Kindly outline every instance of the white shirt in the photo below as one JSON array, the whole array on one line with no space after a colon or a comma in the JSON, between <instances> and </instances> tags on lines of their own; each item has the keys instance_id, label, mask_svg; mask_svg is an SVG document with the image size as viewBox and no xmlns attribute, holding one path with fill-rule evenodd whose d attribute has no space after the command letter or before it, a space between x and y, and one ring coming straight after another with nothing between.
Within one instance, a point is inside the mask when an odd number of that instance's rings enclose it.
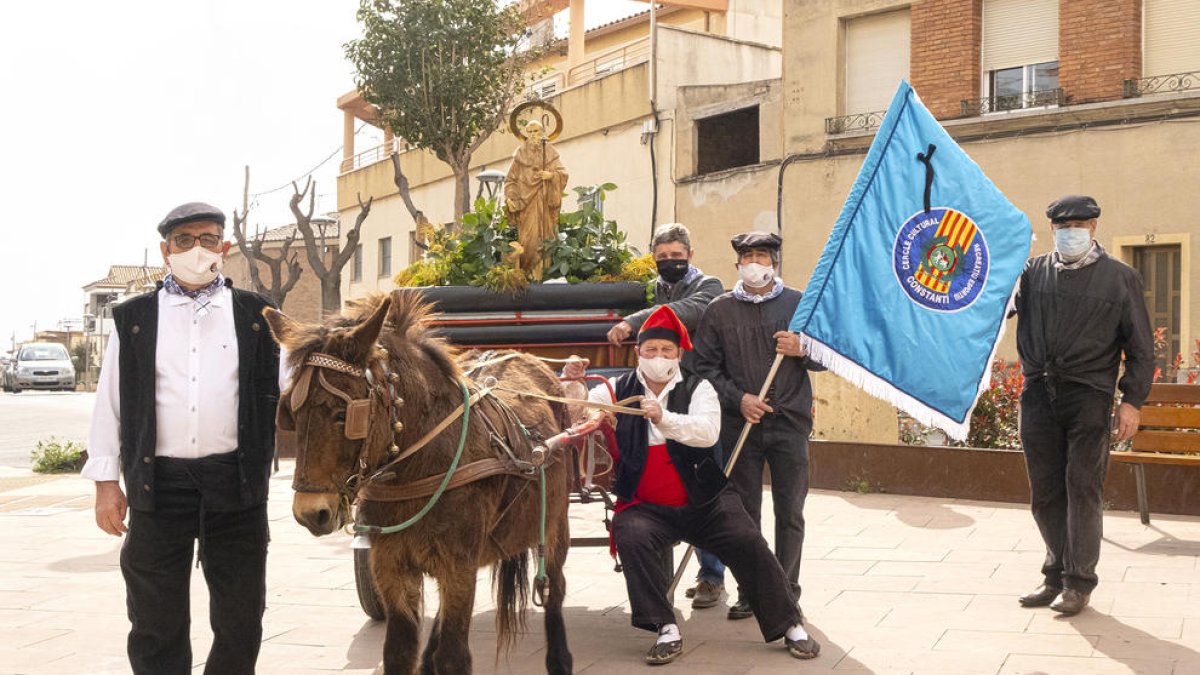
<instances>
[{"instance_id":1,"label":"white shirt","mask_svg":"<svg viewBox=\"0 0 1200 675\"><path fill-rule=\"evenodd\" d=\"M155 454L161 457L194 458L234 451L238 447L239 371L238 346L233 314L232 291L222 286L210 298L209 312L204 316L196 315L194 300L158 290L158 320L156 344L155 402L157 440ZM120 470L120 413L119 364L120 346L117 331L112 331L98 385L88 447L88 460L82 471L83 477L98 481L118 480Z\"/></svg>"},{"instance_id":2,"label":"white shirt","mask_svg":"<svg viewBox=\"0 0 1200 675\"><path fill-rule=\"evenodd\" d=\"M679 371L656 397L662 408L662 418L658 424L649 423L648 445L664 444L666 438L688 446L706 448L718 443L721 424L721 409L715 389L707 380L702 380L693 392L687 414L670 412L667 408L668 395L683 378ZM601 385L590 390L588 398L592 402L614 403L608 387ZM645 388L645 396L653 396L639 369L635 375ZM609 382L615 390L616 378L610 378Z\"/></svg>"}]
</instances>

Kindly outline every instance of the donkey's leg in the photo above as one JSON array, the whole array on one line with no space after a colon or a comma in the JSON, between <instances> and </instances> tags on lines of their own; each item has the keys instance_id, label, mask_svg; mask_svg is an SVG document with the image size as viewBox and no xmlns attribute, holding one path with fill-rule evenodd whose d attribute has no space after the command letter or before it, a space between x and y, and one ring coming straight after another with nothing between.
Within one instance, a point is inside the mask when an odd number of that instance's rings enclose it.
<instances>
[{"instance_id":1,"label":"donkey's leg","mask_svg":"<svg viewBox=\"0 0 1200 675\"><path fill-rule=\"evenodd\" d=\"M373 576L386 613L386 630L384 642L384 675L412 675L416 668L422 611L422 574L413 567L403 564L394 558L373 555L371 559Z\"/></svg>"},{"instance_id":2,"label":"donkey's leg","mask_svg":"<svg viewBox=\"0 0 1200 675\"><path fill-rule=\"evenodd\" d=\"M547 549L547 565L548 587L546 602L544 607L545 615L544 624L547 643L546 670L551 675L570 675L573 670L573 659L568 646L563 611L566 584L563 570L570 540L568 521L564 511L557 524L548 534Z\"/></svg>"},{"instance_id":3,"label":"donkey's leg","mask_svg":"<svg viewBox=\"0 0 1200 675\"><path fill-rule=\"evenodd\" d=\"M438 632L436 649L432 653L432 675L469 675L472 671L472 659L468 642L476 591L476 569L468 567L455 567L436 576L439 592Z\"/></svg>"},{"instance_id":4,"label":"donkey's leg","mask_svg":"<svg viewBox=\"0 0 1200 675\"><path fill-rule=\"evenodd\" d=\"M430 635L422 654L420 671L420 675L436 675L436 671L433 662L433 656L437 649L440 639L440 635L442 623L442 611L439 607L432 626Z\"/></svg>"}]
</instances>

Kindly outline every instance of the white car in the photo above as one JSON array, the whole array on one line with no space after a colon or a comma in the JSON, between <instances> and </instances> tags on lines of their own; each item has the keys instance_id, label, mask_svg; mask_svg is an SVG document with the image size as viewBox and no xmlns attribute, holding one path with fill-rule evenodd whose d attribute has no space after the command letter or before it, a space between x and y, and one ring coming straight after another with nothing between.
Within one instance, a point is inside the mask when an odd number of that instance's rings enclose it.
<instances>
[{"instance_id":1,"label":"white car","mask_svg":"<svg viewBox=\"0 0 1200 675\"><path fill-rule=\"evenodd\" d=\"M28 343L21 346L16 359L10 384L12 393L19 393L24 389L43 389L73 391L75 387L76 373L66 348L59 343Z\"/></svg>"}]
</instances>

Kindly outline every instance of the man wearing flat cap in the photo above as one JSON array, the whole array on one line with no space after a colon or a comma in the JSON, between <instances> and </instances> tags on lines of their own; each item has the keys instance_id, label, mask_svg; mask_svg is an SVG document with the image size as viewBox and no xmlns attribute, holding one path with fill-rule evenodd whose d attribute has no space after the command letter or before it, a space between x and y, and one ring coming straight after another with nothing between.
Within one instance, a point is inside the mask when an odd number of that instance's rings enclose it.
<instances>
[{"instance_id":1,"label":"man wearing flat cap","mask_svg":"<svg viewBox=\"0 0 1200 675\"><path fill-rule=\"evenodd\" d=\"M1024 376L1020 432L1031 487L1031 509L1046 546L1042 585L1019 599L1023 607L1048 607L1064 615L1074 615L1085 607L1098 581L1096 571L1102 533L1102 492L1111 441L1131 438L1138 428L1141 407L1150 390L1154 368L1153 339L1139 276L1132 268L1109 256L1094 238L1101 207L1088 196L1066 196L1050 204L1046 212L1056 247L1050 253L1030 259L1021 275L1017 299L1017 345ZM1114 389L1121 391L1121 401L1112 420ZM1117 381L1123 359L1124 375Z\"/></svg>"},{"instance_id":2,"label":"man wearing flat cap","mask_svg":"<svg viewBox=\"0 0 1200 675\"><path fill-rule=\"evenodd\" d=\"M776 273L780 260L781 237L775 233L751 232L732 237L739 277L732 291L719 296L708 306L702 318L696 340L696 370L716 388L722 411L721 445L727 456L733 453L744 424L753 425L729 478L756 524L761 525L762 480L764 463L770 466L775 520L775 555L787 575L792 595L797 602L800 597L799 571L805 530L803 509L809 486L808 439L812 429L812 390L808 372L824 368L809 359L797 335L787 330L802 293L785 285ZM757 609L739 592L738 602L729 609L728 619L750 618ZM764 400L758 397L777 353L785 356Z\"/></svg>"},{"instance_id":3,"label":"man wearing flat cap","mask_svg":"<svg viewBox=\"0 0 1200 675\"><path fill-rule=\"evenodd\" d=\"M84 477L96 481L96 525L113 536L125 535L120 557L131 626L126 647L134 674L174 675L192 673L189 582L194 549L208 586L213 643L205 665L205 674L253 674L261 640L268 534L266 499L274 442L274 419L278 390L278 350L260 313L271 302L258 294L231 288L220 273L230 243L224 239L225 214L208 204L193 202L174 208L158 226L163 259L170 271L157 290L123 302L112 310L115 328L110 338L97 390ZM125 492L117 480L124 474Z\"/></svg>"}]
</instances>

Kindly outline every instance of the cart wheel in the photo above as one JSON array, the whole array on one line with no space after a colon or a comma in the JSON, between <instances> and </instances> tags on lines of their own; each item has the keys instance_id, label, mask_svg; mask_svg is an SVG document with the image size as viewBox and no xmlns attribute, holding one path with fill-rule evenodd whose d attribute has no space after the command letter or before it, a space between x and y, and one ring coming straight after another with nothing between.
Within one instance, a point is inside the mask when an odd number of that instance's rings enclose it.
<instances>
[{"instance_id":1,"label":"cart wheel","mask_svg":"<svg viewBox=\"0 0 1200 675\"><path fill-rule=\"evenodd\" d=\"M359 602L362 609L370 618L377 620L385 619L384 608L374 585L369 566L369 549L353 549L355 581Z\"/></svg>"}]
</instances>

